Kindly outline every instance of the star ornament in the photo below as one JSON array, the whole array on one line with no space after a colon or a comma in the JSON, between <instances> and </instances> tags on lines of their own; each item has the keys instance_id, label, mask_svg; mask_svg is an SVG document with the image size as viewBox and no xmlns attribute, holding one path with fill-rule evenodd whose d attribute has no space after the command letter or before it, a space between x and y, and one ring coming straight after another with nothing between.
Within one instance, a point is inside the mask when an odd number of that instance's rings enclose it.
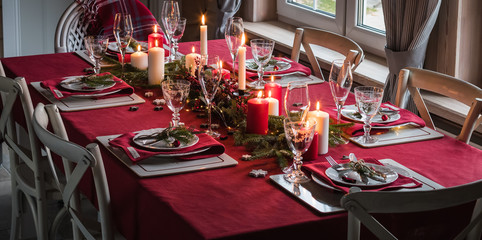
<instances>
[{"instance_id":1,"label":"star ornament","mask_svg":"<svg viewBox=\"0 0 482 240\"><path fill-rule=\"evenodd\" d=\"M266 176L268 172L264 170L260 169L254 169L248 174L251 176L257 178L264 177Z\"/></svg>"}]
</instances>

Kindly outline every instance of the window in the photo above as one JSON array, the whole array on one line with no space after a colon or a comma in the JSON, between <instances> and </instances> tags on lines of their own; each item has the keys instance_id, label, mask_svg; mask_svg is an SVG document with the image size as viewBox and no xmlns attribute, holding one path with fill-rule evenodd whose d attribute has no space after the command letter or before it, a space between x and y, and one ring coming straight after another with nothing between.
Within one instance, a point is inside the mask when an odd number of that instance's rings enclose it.
<instances>
[{"instance_id":1,"label":"window","mask_svg":"<svg viewBox=\"0 0 482 240\"><path fill-rule=\"evenodd\" d=\"M352 39L362 46L365 51L384 57L385 35L385 28L381 0L277 0L278 15L280 20L299 26L309 26L323 29L344 35Z\"/></svg>"}]
</instances>

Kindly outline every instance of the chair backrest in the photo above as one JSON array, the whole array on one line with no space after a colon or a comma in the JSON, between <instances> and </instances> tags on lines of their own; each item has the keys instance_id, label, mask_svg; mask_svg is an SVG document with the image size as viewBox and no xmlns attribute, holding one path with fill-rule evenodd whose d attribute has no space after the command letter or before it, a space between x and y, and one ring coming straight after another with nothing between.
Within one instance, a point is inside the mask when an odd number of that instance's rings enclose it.
<instances>
[{"instance_id":1,"label":"chair backrest","mask_svg":"<svg viewBox=\"0 0 482 240\"><path fill-rule=\"evenodd\" d=\"M75 224L87 239L95 239L94 235L100 231L103 239L113 239L113 232L111 215L110 210L110 195L102 159L98 145L94 143L89 144L86 148L80 146L63 138L63 137L53 133L47 129L49 123L53 124L52 128L65 131L59 111L56 105L46 105L39 103L35 109L33 120L33 127L36 134L41 143L45 146L49 160L53 166L52 152L76 165L70 174L66 173L66 181L61 188L62 197L64 202L64 210L56 216L56 220L61 218L68 213ZM72 206L72 198L78 190L78 186L81 179L85 177L88 170L91 170L95 187L100 219L100 227L96 219L91 219L75 206ZM55 221L54 224L51 237L53 238L58 228L59 221ZM92 229L95 224L97 226ZM63 184L59 183L60 187Z\"/></svg>"},{"instance_id":2,"label":"chair backrest","mask_svg":"<svg viewBox=\"0 0 482 240\"><path fill-rule=\"evenodd\" d=\"M364 52L358 44L352 40L344 36L331 32L319 29L306 27L296 29L294 41L291 56L291 60L298 62L301 49L301 45L302 45L307 55L314 72L315 76L324 80L320 65L310 45L316 45L324 47L337 52L345 56L345 58L352 63L353 72L364 59Z\"/></svg>"},{"instance_id":3,"label":"chair backrest","mask_svg":"<svg viewBox=\"0 0 482 240\"><path fill-rule=\"evenodd\" d=\"M437 93L456 100L470 107L470 108L460 133L457 137L458 140L468 143L474 129L482 123L482 89L470 83L451 76L424 69L408 67L401 70L399 75L397 92L395 104L402 107L405 106L404 97L408 89L415 103L420 115L428 127L435 129L435 127L426 105L420 92L421 89Z\"/></svg>"},{"instance_id":4,"label":"chair backrest","mask_svg":"<svg viewBox=\"0 0 482 240\"><path fill-rule=\"evenodd\" d=\"M75 1L64 11L64 12L60 18L56 27L54 48L56 53L71 52L79 50L84 49L84 45L83 40L87 30L88 24L81 21L82 9L80 5Z\"/></svg>"},{"instance_id":5,"label":"chair backrest","mask_svg":"<svg viewBox=\"0 0 482 240\"><path fill-rule=\"evenodd\" d=\"M480 239L482 230L482 180L471 183L449 188L425 191L395 192L363 192L358 188L351 188L349 193L342 197L341 204L348 212L348 240L360 239L360 221L365 226L380 239L388 240L397 238L370 214L375 213L403 213L429 211L433 210L444 209L476 201L470 222L457 236L455 239L467 239L471 240Z\"/></svg>"}]
</instances>

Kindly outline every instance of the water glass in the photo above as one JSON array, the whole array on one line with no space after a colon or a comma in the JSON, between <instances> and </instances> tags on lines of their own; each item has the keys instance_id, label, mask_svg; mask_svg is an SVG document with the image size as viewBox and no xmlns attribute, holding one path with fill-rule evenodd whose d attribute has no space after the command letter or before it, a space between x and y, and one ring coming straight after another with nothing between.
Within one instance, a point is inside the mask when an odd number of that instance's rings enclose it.
<instances>
[{"instance_id":1,"label":"water glass","mask_svg":"<svg viewBox=\"0 0 482 240\"><path fill-rule=\"evenodd\" d=\"M161 82L161 86L164 98L169 109L173 112L172 125L174 128L179 127L180 117L179 111L182 110L189 95L190 87L190 82L186 80L178 79L176 80L168 80Z\"/></svg>"},{"instance_id":2,"label":"water glass","mask_svg":"<svg viewBox=\"0 0 482 240\"><path fill-rule=\"evenodd\" d=\"M354 89L357 107L358 111L361 115L364 122L364 136L361 136L362 143L374 143L379 140L375 137L370 135L371 126L370 124L372 119L377 113L382 101L383 93L383 89L378 87L366 86L361 86Z\"/></svg>"},{"instance_id":3,"label":"water glass","mask_svg":"<svg viewBox=\"0 0 482 240\"><path fill-rule=\"evenodd\" d=\"M264 69L265 66L270 60L274 49L275 43L273 40L255 39L250 41L252 53L254 60L257 65L258 80L255 81L249 84L250 87L257 89L263 89L266 83L263 79Z\"/></svg>"}]
</instances>

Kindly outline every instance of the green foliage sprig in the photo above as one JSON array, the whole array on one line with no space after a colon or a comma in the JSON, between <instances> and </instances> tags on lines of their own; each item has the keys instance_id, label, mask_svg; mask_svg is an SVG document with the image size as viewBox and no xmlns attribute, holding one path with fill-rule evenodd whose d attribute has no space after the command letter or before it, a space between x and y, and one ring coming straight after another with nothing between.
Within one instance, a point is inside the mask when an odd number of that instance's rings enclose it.
<instances>
[{"instance_id":1,"label":"green foliage sprig","mask_svg":"<svg viewBox=\"0 0 482 240\"><path fill-rule=\"evenodd\" d=\"M110 85L114 83L112 75L105 75L101 76L95 75L88 75L90 76L85 76L80 79L80 81L86 85L87 87L91 87L93 88L101 86L105 86Z\"/></svg>"}]
</instances>

